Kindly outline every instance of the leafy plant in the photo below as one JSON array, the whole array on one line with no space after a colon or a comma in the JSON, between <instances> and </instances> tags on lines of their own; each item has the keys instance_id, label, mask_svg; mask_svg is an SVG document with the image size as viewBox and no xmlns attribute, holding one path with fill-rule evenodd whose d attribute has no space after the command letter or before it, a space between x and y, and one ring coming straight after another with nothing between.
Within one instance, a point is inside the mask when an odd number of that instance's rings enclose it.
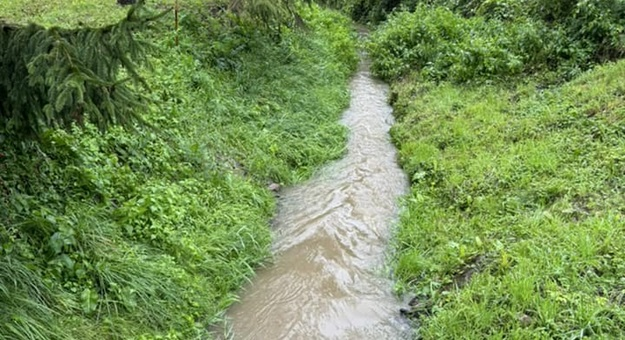
<instances>
[{"instance_id":1,"label":"leafy plant","mask_svg":"<svg viewBox=\"0 0 625 340\"><path fill-rule=\"evenodd\" d=\"M622 1L572 1L508 0L480 0L476 1L450 1L416 2L412 11L400 11L392 15L380 26L368 44L368 48L374 60L373 67L377 74L387 79L397 78L414 71L429 79L447 79L459 82L493 80L514 78L522 74L531 75L544 71L551 74L544 81L553 82L555 77L561 80L570 79L596 64L621 57L625 51L622 39L624 5Z\"/></svg>"},{"instance_id":2,"label":"leafy plant","mask_svg":"<svg viewBox=\"0 0 625 340\"><path fill-rule=\"evenodd\" d=\"M466 19L443 7L430 8L425 6L419 6L413 13L401 12L394 15L373 34L367 48L373 60L372 70L385 79L394 79L411 72L417 72L426 78L442 80L448 79L460 82L510 78L526 72L534 72L554 63L556 64L568 57L551 52L555 49L554 42L559 35L538 24L528 21L518 21L510 25L497 20L486 20L480 17Z\"/></svg>"}]
</instances>

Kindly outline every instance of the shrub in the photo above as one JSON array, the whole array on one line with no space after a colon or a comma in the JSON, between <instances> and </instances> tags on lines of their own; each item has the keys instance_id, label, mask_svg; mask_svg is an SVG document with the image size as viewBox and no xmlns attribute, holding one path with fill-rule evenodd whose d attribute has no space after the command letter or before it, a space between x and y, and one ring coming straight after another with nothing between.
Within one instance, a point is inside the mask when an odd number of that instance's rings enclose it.
<instances>
[{"instance_id":1,"label":"shrub","mask_svg":"<svg viewBox=\"0 0 625 340\"><path fill-rule=\"evenodd\" d=\"M494 79L505 79L523 74L534 74L540 71L549 72L551 79L567 80L598 63L619 58L625 54L625 42L623 38L625 18L625 1L617 0L601 1L597 0L577 1L515 0L457 0L403 2L404 9L415 7L413 12L403 11L392 14L373 36L367 47L373 59L373 70L385 79L392 79L413 71L432 79L448 79L460 82Z\"/></svg>"},{"instance_id":2,"label":"shrub","mask_svg":"<svg viewBox=\"0 0 625 340\"><path fill-rule=\"evenodd\" d=\"M410 71L415 71L428 78L440 80L449 79L460 82L498 78L506 78L518 75L524 72L535 72L569 57L568 50L557 52L557 44L564 40L568 42L558 31L550 30L542 24L526 20L509 23L494 19L488 20L481 17L464 18L444 7L434 7L418 6L413 13L399 12L389 18L372 37L367 47L373 61L372 69L377 74L386 79L396 78Z\"/></svg>"}]
</instances>

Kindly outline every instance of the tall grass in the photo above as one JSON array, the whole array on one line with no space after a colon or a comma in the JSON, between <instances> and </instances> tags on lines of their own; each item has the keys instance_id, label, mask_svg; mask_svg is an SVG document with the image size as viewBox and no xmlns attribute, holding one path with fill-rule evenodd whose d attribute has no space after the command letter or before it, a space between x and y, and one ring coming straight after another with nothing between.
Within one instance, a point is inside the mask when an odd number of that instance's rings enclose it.
<instances>
[{"instance_id":1,"label":"tall grass","mask_svg":"<svg viewBox=\"0 0 625 340\"><path fill-rule=\"evenodd\" d=\"M254 268L267 258L270 239L268 224L273 212L274 198L266 188L272 182L288 184L307 178L318 165L343 154L345 131L337 119L348 102L347 81L356 59L348 21L340 15L313 7L303 7L301 13L308 23L308 30L282 29L281 33L256 29L254 22L209 16L209 8L186 5L182 13L178 47L174 47L175 35L166 24L172 17L142 36L161 48L151 57L152 68L141 71L152 88L148 94L155 104L150 111L141 113L149 125L126 129L115 127L104 133L89 124L66 131L50 129L37 141L23 141L0 131L0 339L179 339L210 338L207 326L219 320L226 307L236 299L235 290L253 274ZM114 19L118 9L104 10L103 2L75 1L48 12L51 2L0 2L1 6L21 20L34 19L52 25L64 20L94 19L95 23ZM77 7L96 11L74 12ZM37 12L34 17L24 8Z\"/></svg>"}]
</instances>

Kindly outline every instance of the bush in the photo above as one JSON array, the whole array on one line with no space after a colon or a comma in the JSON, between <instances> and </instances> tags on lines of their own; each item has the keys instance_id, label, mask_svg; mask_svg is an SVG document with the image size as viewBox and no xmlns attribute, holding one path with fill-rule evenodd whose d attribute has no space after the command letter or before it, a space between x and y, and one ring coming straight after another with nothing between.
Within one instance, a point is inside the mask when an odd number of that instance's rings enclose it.
<instances>
[{"instance_id":1,"label":"bush","mask_svg":"<svg viewBox=\"0 0 625 340\"><path fill-rule=\"evenodd\" d=\"M625 2L620 0L594 0L590 1L579 1L573 11L572 15L568 15L561 19L564 23L573 39L580 41L593 50L592 56L595 61L602 62L622 57L625 53L625 42L623 38L625 19Z\"/></svg>"},{"instance_id":2,"label":"bush","mask_svg":"<svg viewBox=\"0 0 625 340\"><path fill-rule=\"evenodd\" d=\"M384 79L393 79L414 71L427 78L441 80L447 79L459 82L506 79L523 74L549 73L549 82L569 79L597 63L619 58L625 54L625 42L623 38L625 14L625 2L620 0L598 1L488 0L452 1L418 1L402 4L415 7L413 12L402 11L392 14L372 36L368 49L373 59L373 70Z\"/></svg>"},{"instance_id":3,"label":"bush","mask_svg":"<svg viewBox=\"0 0 625 340\"><path fill-rule=\"evenodd\" d=\"M412 71L417 72L427 78L439 80L448 79L459 82L476 81L491 79L503 79L519 75L524 72L534 72L559 64L564 60L571 58L570 49L557 50L560 43L569 44L567 37L562 35L559 31L551 30L539 23L526 20L509 23L494 19L488 20L481 17L464 18L448 9L443 7L432 8L420 5L413 13L401 12L395 14L373 34L367 46L369 52L373 60L372 68L375 73L386 79L393 79Z\"/></svg>"}]
</instances>

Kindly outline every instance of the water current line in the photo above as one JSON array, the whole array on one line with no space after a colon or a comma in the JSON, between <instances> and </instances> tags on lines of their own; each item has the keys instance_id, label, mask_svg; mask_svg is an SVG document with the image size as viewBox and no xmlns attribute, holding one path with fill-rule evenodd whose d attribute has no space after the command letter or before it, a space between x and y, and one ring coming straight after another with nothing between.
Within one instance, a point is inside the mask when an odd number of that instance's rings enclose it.
<instances>
[{"instance_id":1,"label":"water current line","mask_svg":"<svg viewBox=\"0 0 625 340\"><path fill-rule=\"evenodd\" d=\"M241 300L228 311L234 339L272 340L279 339L403 339L410 333L410 328L399 315L401 304L392 293L392 281L382 275L391 228L398 215L398 198L407 192L407 179L396 163L396 151L390 140L388 133L392 121L392 109L386 102L388 87L371 76L368 63L363 61L351 82L352 101L341 122L350 129L347 154L344 158L323 168L308 182L282 191L277 215L273 226L275 263L259 271L252 283L243 291Z\"/></svg>"}]
</instances>

